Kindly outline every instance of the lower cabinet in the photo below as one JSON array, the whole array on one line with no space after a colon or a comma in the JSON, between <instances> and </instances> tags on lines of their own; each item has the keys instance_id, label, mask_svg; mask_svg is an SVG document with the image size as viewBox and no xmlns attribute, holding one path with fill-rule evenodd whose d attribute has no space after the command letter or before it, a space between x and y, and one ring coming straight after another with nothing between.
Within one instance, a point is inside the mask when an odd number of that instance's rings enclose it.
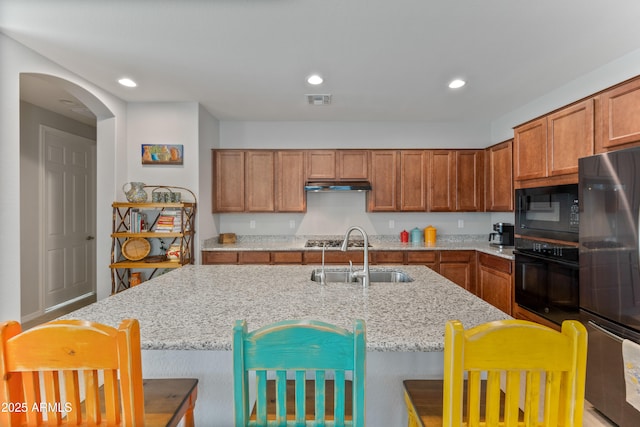
<instances>
[{"instance_id":1,"label":"lower cabinet","mask_svg":"<svg viewBox=\"0 0 640 427\"><path fill-rule=\"evenodd\" d=\"M556 330L561 330L561 326L554 323L524 308L519 306L518 304L514 304L512 316L517 319L527 320L541 324Z\"/></svg>"},{"instance_id":2,"label":"lower cabinet","mask_svg":"<svg viewBox=\"0 0 640 427\"><path fill-rule=\"evenodd\" d=\"M482 253L478 253L478 291L477 295L482 299L508 314L512 315L514 301L513 270L513 261L499 257L489 255Z\"/></svg>"},{"instance_id":3,"label":"lower cabinet","mask_svg":"<svg viewBox=\"0 0 640 427\"><path fill-rule=\"evenodd\" d=\"M440 251L439 270L440 274L470 292L477 295L476 288L476 251L459 251Z\"/></svg>"}]
</instances>

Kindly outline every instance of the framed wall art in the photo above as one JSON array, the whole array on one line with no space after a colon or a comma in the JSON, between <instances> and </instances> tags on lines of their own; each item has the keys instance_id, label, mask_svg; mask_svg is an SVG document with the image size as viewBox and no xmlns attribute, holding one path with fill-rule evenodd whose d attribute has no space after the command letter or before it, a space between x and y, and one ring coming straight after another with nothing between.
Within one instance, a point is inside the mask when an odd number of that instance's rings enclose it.
<instances>
[{"instance_id":1,"label":"framed wall art","mask_svg":"<svg viewBox=\"0 0 640 427\"><path fill-rule=\"evenodd\" d=\"M143 165L183 165L183 144L141 144L141 159Z\"/></svg>"}]
</instances>

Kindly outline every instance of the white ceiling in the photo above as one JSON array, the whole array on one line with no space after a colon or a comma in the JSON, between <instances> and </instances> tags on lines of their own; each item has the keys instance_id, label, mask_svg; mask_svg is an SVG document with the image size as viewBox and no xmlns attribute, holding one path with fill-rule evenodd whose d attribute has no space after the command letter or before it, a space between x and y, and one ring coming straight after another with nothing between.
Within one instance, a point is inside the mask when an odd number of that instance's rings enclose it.
<instances>
[{"instance_id":1,"label":"white ceiling","mask_svg":"<svg viewBox=\"0 0 640 427\"><path fill-rule=\"evenodd\" d=\"M219 120L281 121L316 120L361 121L489 122L613 60L640 48L640 0L627 0L279 0L0 0L0 31L126 101L197 101ZM306 93L332 93L331 106L308 106ZM313 88L304 81L312 71L324 75L325 84ZM469 80L467 86L455 92L447 88L448 81L456 76ZM115 80L123 76L132 77L140 85L133 90L119 86ZM30 92L35 96L46 91L41 87Z\"/></svg>"}]
</instances>

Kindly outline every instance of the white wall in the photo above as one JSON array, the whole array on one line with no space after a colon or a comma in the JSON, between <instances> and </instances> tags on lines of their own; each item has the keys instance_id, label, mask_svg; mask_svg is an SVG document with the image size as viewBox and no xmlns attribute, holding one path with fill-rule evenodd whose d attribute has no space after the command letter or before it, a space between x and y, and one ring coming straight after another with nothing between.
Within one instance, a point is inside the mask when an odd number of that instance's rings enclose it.
<instances>
[{"instance_id":1,"label":"white wall","mask_svg":"<svg viewBox=\"0 0 640 427\"><path fill-rule=\"evenodd\" d=\"M203 240L219 234L219 215L212 215L212 155L211 150L220 146L220 125L218 120L214 117L200 105L199 110L199 201L197 219L196 238L200 245ZM197 255L199 264L200 253L198 251Z\"/></svg>"},{"instance_id":2,"label":"white wall","mask_svg":"<svg viewBox=\"0 0 640 427\"><path fill-rule=\"evenodd\" d=\"M513 137L513 127L521 124L540 116L598 92L631 78L640 75L640 49L602 66L566 84L547 94L543 94L538 98L496 120L492 123L491 140L496 143Z\"/></svg>"},{"instance_id":3,"label":"white wall","mask_svg":"<svg viewBox=\"0 0 640 427\"><path fill-rule=\"evenodd\" d=\"M98 296L110 293L111 286L108 266L110 254L111 203L114 199L116 186L114 177L124 175L115 161L120 155L125 142L125 105L122 101L69 71L7 37L0 34L0 134L0 144L2 151L0 158L0 224L0 241L11 248L0 257L0 320L11 319L21 320L21 281L20 266L22 260L20 234L21 219L19 209L21 196L20 189L20 87L19 78L21 73L39 73L63 79L76 89L75 96L97 113L97 147L98 165L97 192L98 198L96 207L98 228L96 238L98 266L97 275Z\"/></svg>"}]
</instances>

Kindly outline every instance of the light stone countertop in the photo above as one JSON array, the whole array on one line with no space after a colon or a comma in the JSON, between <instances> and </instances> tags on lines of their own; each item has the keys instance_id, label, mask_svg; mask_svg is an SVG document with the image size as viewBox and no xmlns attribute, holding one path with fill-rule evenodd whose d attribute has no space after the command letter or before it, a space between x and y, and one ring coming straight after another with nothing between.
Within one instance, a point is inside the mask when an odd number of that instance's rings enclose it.
<instances>
[{"instance_id":1,"label":"light stone countertop","mask_svg":"<svg viewBox=\"0 0 640 427\"><path fill-rule=\"evenodd\" d=\"M512 260L514 259L513 248L500 248L490 245L486 235L450 235L439 237L434 245L427 245L423 242L417 243L401 243L396 236L369 236L370 251L392 250L418 251L433 250L474 250ZM321 248L308 248L304 246L307 239L331 239L342 240L343 236L270 236L238 236L238 242L230 244L221 244L217 242L217 237L205 240L202 246L202 251L298 251L303 250L308 251L321 250ZM332 250L336 251L340 248L325 248L329 251ZM361 250L353 247L348 250ZM356 232L356 238L360 237Z\"/></svg>"},{"instance_id":2,"label":"light stone countertop","mask_svg":"<svg viewBox=\"0 0 640 427\"><path fill-rule=\"evenodd\" d=\"M467 327L494 320L511 317L426 267L406 265L396 266L410 275L415 281L406 283L373 283L365 290L361 285L329 283L323 286L310 280L311 270L319 266L307 265L187 265L71 313L62 318L88 320L116 326L125 318L138 318L141 326L141 344L143 349L186 350L232 350L232 327L236 319L246 319L250 330L281 320L298 318L322 320L351 330L353 320L359 318L366 322L368 351L391 352L427 352L443 350L444 323L450 319L458 319ZM396 268L394 265L382 268L372 266L372 270Z\"/></svg>"}]
</instances>

